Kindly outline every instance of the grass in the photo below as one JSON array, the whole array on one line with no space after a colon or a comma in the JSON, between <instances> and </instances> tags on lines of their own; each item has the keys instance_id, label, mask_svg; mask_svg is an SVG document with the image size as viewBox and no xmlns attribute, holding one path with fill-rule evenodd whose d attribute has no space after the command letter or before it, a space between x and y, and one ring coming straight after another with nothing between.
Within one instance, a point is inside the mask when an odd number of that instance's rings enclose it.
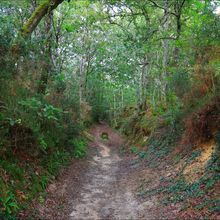
<instances>
[{"instance_id":1,"label":"grass","mask_svg":"<svg viewBox=\"0 0 220 220\"><path fill-rule=\"evenodd\" d=\"M76 158L84 158L86 156L87 152L87 143L85 139L83 138L77 138L72 140L72 144L74 149L73 150L73 156Z\"/></svg>"}]
</instances>

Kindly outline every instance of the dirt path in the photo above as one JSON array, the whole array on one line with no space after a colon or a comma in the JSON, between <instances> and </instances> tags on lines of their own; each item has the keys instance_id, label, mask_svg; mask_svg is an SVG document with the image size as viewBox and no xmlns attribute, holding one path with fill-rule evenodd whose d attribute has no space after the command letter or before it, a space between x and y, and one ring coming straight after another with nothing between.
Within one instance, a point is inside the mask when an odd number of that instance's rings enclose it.
<instances>
[{"instance_id":1,"label":"dirt path","mask_svg":"<svg viewBox=\"0 0 220 220\"><path fill-rule=\"evenodd\" d=\"M159 180L159 175L153 171L142 167L137 166L131 158L127 157L119 157L119 151L120 147L123 143L123 139L109 128L107 125L99 125L92 128L90 132L95 139L89 146L89 157L85 160L74 162L60 177L57 181L48 187L48 196L44 204L38 205L38 216L42 219L67 219L71 220L86 219L146 219L158 219L164 217L163 210L159 207L156 196L142 201L137 195L138 188L142 182L147 180L149 187L154 187ZM101 138L102 131L108 133L109 139L104 141Z\"/></svg>"},{"instance_id":2,"label":"dirt path","mask_svg":"<svg viewBox=\"0 0 220 220\"><path fill-rule=\"evenodd\" d=\"M109 135L109 140L104 143L100 140L101 130L106 132L107 128L102 126L95 129L95 134L96 140L94 144L98 147L98 154L93 156L89 162L90 164L89 168L85 175L86 179L81 189L81 192L79 197L73 200L73 209L70 215L70 219L138 219L144 215L140 212L145 208L141 206L135 198L130 188L125 185L120 185L120 163L122 159L119 157L115 148L120 147L121 141L120 137L108 131L107 132Z\"/></svg>"}]
</instances>

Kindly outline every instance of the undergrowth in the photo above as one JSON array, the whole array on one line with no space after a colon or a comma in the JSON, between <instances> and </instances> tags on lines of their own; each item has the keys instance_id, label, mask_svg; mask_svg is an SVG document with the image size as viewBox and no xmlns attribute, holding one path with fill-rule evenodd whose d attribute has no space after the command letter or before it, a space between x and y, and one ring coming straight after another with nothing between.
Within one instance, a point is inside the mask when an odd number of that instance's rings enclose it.
<instances>
[{"instance_id":1,"label":"undergrowth","mask_svg":"<svg viewBox=\"0 0 220 220\"><path fill-rule=\"evenodd\" d=\"M186 125L182 122L183 118L177 123L159 127L148 137L146 141L142 141L140 145L135 145L131 142L127 151L138 156L139 160L143 162L148 168L155 170L162 171L162 175L160 178L160 184L153 189L146 190L144 185L140 184L140 190L138 195L144 198L155 195L160 196L162 203L167 206L179 203L181 207L180 213L193 211L196 216L199 213L207 217L219 213L220 195L218 190L220 182L220 135L218 129L219 112L218 111L218 104L208 101L198 108L195 108L191 118L194 124ZM198 148L198 144L203 142L212 140L214 137L215 141L215 148L210 159L206 163L204 171L197 179L190 183L185 177L184 170L195 162L201 155L202 149ZM171 173L166 174L166 169L163 167L173 167L181 163L179 170L175 172L175 176ZM186 139L192 140L191 137L197 137L197 142L193 141L190 143L182 141ZM126 149L126 145L121 148L121 153L125 153ZM192 118L197 117L197 122ZM209 133L207 133L205 129L208 129ZM185 117L184 113L181 117ZM136 158L134 162L138 162ZM187 132L191 129L189 133Z\"/></svg>"},{"instance_id":2,"label":"undergrowth","mask_svg":"<svg viewBox=\"0 0 220 220\"><path fill-rule=\"evenodd\" d=\"M72 143L74 147L73 153L74 157L78 158L82 158L86 156L87 150L87 144L86 140L82 138L77 138L79 139L74 139L72 142Z\"/></svg>"},{"instance_id":3,"label":"undergrowth","mask_svg":"<svg viewBox=\"0 0 220 220\"><path fill-rule=\"evenodd\" d=\"M200 211L208 210L207 216L213 213L219 213L220 209L219 210L220 199L218 189L220 182L220 156L219 152L220 140L220 136L217 132L215 136L215 141L216 147L212 154L211 158L207 161L203 175L195 181L191 183L187 181L185 177L183 172L186 166L190 165L200 156L201 150L195 150L185 157L184 163L178 173L176 173L174 177L166 176L160 176L160 184L156 188L145 191L145 190L142 186L138 195L145 198L151 196L158 195L162 195L162 203L165 205L180 203L182 212L190 208L202 212ZM158 152L157 144L161 142L157 141L153 141L146 152L139 151L137 148L131 147L133 153L137 154L141 158L142 154L147 160L147 165L155 168L163 160L164 156L172 152L167 150L161 151L164 153ZM179 154L173 159L175 164L179 162L183 157ZM169 166L172 166L172 162L170 160Z\"/></svg>"},{"instance_id":4,"label":"undergrowth","mask_svg":"<svg viewBox=\"0 0 220 220\"><path fill-rule=\"evenodd\" d=\"M60 168L69 164L72 157L81 158L86 156L86 150L87 142L79 135L83 128L77 121L73 119L71 113L65 105L56 105L39 95L31 96L31 92L23 88L16 84L16 86L9 83L7 91L0 87L1 94L0 97L0 219L12 219L16 217L17 213L24 209L28 208L29 203L35 198L42 201L46 195L45 190L49 183L54 180L59 173ZM16 95L11 97L12 88Z\"/></svg>"},{"instance_id":5,"label":"undergrowth","mask_svg":"<svg viewBox=\"0 0 220 220\"><path fill-rule=\"evenodd\" d=\"M166 130L161 130L161 131L160 135L153 135L150 137L144 142L142 142L142 146L140 147L133 145L130 146L130 152L137 155L140 159L142 159L146 162L149 167L153 167L158 166L158 162L163 159L164 159L175 149L177 140L178 140L181 134L182 130L177 126L180 129L173 130L173 128L169 128Z\"/></svg>"},{"instance_id":6,"label":"undergrowth","mask_svg":"<svg viewBox=\"0 0 220 220\"><path fill-rule=\"evenodd\" d=\"M29 203L37 196L39 200L43 199L45 195L44 191L49 183L54 180L54 179L59 173L60 168L69 164L72 157L79 158L83 158L86 154L86 141L81 138L76 138L72 150L70 151L63 149L58 149L53 152L49 154L45 155L36 162L26 161L21 161L15 158L15 156L11 153L11 157L4 160L0 160L0 171L1 175L0 180L0 215L1 219L13 219L16 215L19 210L27 208Z\"/></svg>"}]
</instances>

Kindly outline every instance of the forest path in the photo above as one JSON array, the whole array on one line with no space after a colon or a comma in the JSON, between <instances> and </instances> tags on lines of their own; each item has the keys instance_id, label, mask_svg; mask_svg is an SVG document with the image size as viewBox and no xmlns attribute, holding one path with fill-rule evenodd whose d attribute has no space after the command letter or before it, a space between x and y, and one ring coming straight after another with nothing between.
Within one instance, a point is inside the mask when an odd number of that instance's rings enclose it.
<instances>
[{"instance_id":1,"label":"forest path","mask_svg":"<svg viewBox=\"0 0 220 220\"><path fill-rule=\"evenodd\" d=\"M89 146L97 149L96 153L91 153L93 154L89 161L90 166L88 170L85 174L85 180L80 190L80 194L78 198L73 199L72 203L73 205L73 209L70 215L70 219L139 219L144 216L143 213L144 208L136 199L128 184L121 184L120 181L123 176L120 171L120 163L122 160L118 155L117 151L123 142L120 136L114 133L105 125L99 125L92 130L92 134L95 138L94 142ZM101 140L102 131L108 134L108 140Z\"/></svg>"},{"instance_id":2,"label":"forest path","mask_svg":"<svg viewBox=\"0 0 220 220\"><path fill-rule=\"evenodd\" d=\"M89 131L94 140L89 143L88 155L86 159L78 160L74 160L70 167L62 172L59 178L47 188L48 195L44 204L38 204L34 208L38 210L37 217L41 219L74 220L93 219L116 219L120 220L131 219L160 219L164 217L163 211L159 205L156 197L145 198L144 200L137 196L141 183L147 181L148 189L155 187L158 183L160 177L158 173L144 166L139 166L134 155L120 156L120 149L124 142L123 138L106 125L96 125ZM108 140L102 140L101 136L103 132L108 133Z\"/></svg>"}]
</instances>

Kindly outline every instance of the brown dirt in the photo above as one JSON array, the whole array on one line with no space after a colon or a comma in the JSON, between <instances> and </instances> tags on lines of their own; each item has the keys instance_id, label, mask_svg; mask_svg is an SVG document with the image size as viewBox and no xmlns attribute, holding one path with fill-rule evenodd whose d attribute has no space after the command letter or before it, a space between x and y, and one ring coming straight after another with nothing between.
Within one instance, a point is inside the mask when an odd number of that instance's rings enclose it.
<instances>
[{"instance_id":1,"label":"brown dirt","mask_svg":"<svg viewBox=\"0 0 220 220\"><path fill-rule=\"evenodd\" d=\"M170 219L175 217L176 208L170 207L167 211L159 204L157 195L146 198L138 197L137 193L140 189L141 184L145 186L145 190L149 190L158 186L160 181L160 173L139 163L135 163L136 159L135 156L119 156L119 149L123 144L123 140L118 134L114 132L106 125L96 125L90 130L90 134L94 136L95 140L90 143L88 157L82 160L74 160L70 167L62 172L58 179L48 186L47 190L48 196L43 204L37 204L33 205L32 218L29 215L29 219L40 219L56 220L67 219L71 220L76 219L163 219L165 218ZM105 131L108 135L109 140L102 140L101 135ZM24 214L20 219L27 219Z\"/></svg>"}]
</instances>

